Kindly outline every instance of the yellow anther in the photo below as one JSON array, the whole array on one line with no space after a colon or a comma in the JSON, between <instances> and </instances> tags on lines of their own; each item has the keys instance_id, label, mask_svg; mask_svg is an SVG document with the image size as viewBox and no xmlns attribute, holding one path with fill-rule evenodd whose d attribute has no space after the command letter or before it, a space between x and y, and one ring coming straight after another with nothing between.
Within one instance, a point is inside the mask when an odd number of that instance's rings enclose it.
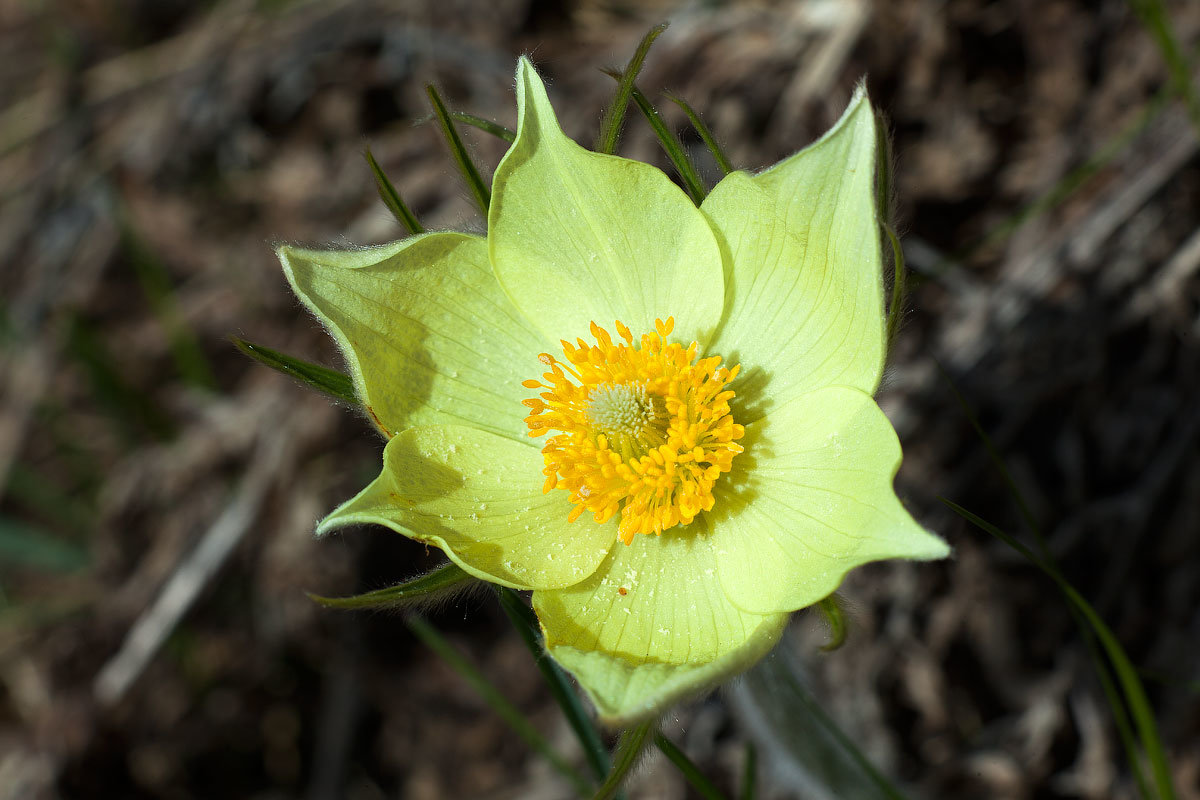
<instances>
[{"instance_id":1,"label":"yellow anther","mask_svg":"<svg viewBox=\"0 0 1200 800\"><path fill-rule=\"evenodd\" d=\"M726 387L739 370L722 368L719 355L696 361L697 342L685 347L665 339L674 329L674 317L655 320L655 333L643 334L637 342L627 326L616 320L615 327L621 342L615 344L608 332L593 321L589 327L596 344L562 342L564 361L543 353L538 359L551 369L539 380L523 381L525 388L548 390L523 403L532 410L526 420L531 436L553 433L543 448L545 490L566 489L573 505L567 519L572 522L587 510L599 524L620 513L619 536L628 545L636 534L658 534L677 525L691 523L700 511L713 509L713 486L721 474L730 470L733 457L744 449L734 442L744 435L744 428L732 421L728 402L735 394Z\"/></svg>"}]
</instances>

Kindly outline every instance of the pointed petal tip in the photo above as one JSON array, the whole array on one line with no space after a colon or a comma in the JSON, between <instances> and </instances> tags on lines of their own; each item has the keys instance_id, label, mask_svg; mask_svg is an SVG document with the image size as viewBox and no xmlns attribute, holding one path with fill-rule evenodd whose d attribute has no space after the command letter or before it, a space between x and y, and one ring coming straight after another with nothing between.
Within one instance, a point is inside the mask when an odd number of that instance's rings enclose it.
<instances>
[{"instance_id":1,"label":"pointed petal tip","mask_svg":"<svg viewBox=\"0 0 1200 800\"><path fill-rule=\"evenodd\" d=\"M867 85L867 78L864 74L857 82L848 106L853 107L864 100L869 100Z\"/></svg>"},{"instance_id":2,"label":"pointed petal tip","mask_svg":"<svg viewBox=\"0 0 1200 800\"><path fill-rule=\"evenodd\" d=\"M515 76L518 106L518 124L520 125L536 104L549 102L544 83L540 75L528 57L523 55L519 58Z\"/></svg>"},{"instance_id":3,"label":"pointed petal tip","mask_svg":"<svg viewBox=\"0 0 1200 800\"><path fill-rule=\"evenodd\" d=\"M314 536L317 538L322 538L335 531L348 525L352 524L351 521L337 517L338 511L336 510L317 523L314 530Z\"/></svg>"},{"instance_id":4,"label":"pointed petal tip","mask_svg":"<svg viewBox=\"0 0 1200 800\"><path fill-rule=\"evenodd\" d=\"M894 559L920 561L944 558L951 552L947 543L918 523L895 494L894 479L901 457L899 442L890 422L868 394L858 389L835 386L812 391L774 409L767 420L747 426L747 445L763 451L756 466L757 496L752 504L727 503L724 518L709 517L715 536L722 536L725 555L718 563L718 573L724 593L740 610L758 614L791 611L811 605L836 589L850 571L870 562Z\"/></svg>"},{"instance_id":5,"label":"pointed petal tip","mask_svg":"<svg viewBox=\"0 0 1200 800\"><path fill-rule=\"evenodd\" d=\"M318 521L314 530L314 534L318 539L355 524L370 524L376 522L375 518L369 516L365 517L356 506L357 502L370 486L369 486L357 495L343 502L323 518Z\"/></svg>"},{"instance_id":6,"label":"pointed petal tip","mask_svg":"<svg viewBox=\"0 0 1200 800\"><path fill-rule=\"evenodd\" d=\"M946 541L936 534L922 528L924 548L916 548L909 554L904 557L910 560L919 561L930 561L953 557L954 553L953 549Z\"/></svg>"},{"instance_id":7,"label":"pointed petal tip","mask_svg":"<svg viewBox=\"0 0 1200 800\"><path fill-rule=\"evenodd\" d=\"M519 590L561 590L588 578L606 557L616 536L616 526L568 525L564 498L543 495L540 450L486 431L458 424L409 427L391 439L385 449L383 469L375 480L318 524L318 535L352 524L382 525L414 541L440 549L458 566L480 580Z\"/></svg>"},{"instance_id":8,"label":"pointed petal tip","mask_svg":"<svg viewBox=\"0 0 1200 800\"><path fill-rule=\"evenodd\" d=\"M683 191L653 165L589 151L565 134L540 77L528 59L521 59L516 72L518 110L516 139L495 170L488 231L489 256L500 286L525 317L552 343L584 333L591 320L619 320L640 330L653 330L653 320L668 310L676 315L676 335L684 342L694 339L705 345L724 305L724 280L720 249L708 222Z\"/></svg>"},{"instance_id":9,"label":"pointed petal tip","mask_svg":"<svg viewBox=\"0 0 1200 800\"><path fill-rule=\"evenodd\" d=\"M844 126L861 111L865 111L867 120L873 125L874 116L868 91L866 78L864 75L857 83L843 113L826 134L822 135L821 140L828 138L830 135Z\"/></svg>"}]
</instances>

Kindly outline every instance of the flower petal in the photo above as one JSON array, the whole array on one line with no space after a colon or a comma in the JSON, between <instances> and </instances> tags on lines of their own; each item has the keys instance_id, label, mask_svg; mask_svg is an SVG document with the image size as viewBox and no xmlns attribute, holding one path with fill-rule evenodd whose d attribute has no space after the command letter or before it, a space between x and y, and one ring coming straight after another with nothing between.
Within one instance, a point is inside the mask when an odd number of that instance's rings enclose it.
<instances>
[{"instance_id":1,"label":"flower petal","mask_svg":"<svg viewBox=\"0 0 1200 800\"><path fill-rule=\"evenodd\" d=\"M660 536L636 535L631 545L615 544L608 559L588 580L564 590L534 592L533 605L540 619L549 653L576 677L607 724L619 725L649 716L685 696L698 693L743 670L765 655L777 640L788 617L784 614L761 615L742 612L728 601L716 577L716 564L710 539L699 525L667 532Z\"/></svg>"},{"instance_id":2,"label":"flower petal","mask_svg":"<svg viewBox=\"0 0 1200 800\"><path fill-rule=\"evenodd\" d=\"M492 274L484 239L456 233L433 233L382 246L346 251L322 251L283 246L277 250L286 274L298 296L330 330L345 355L357 391L379 425L389 435L413 425L466 423L530 445L521 401L532 394L520 382L544 371L536 356L548 345L506 298Z\"/></svg>"},{"instance_id":3,"label":"flower petal","mask_svg":"<svg viewBox=\"0 0 1200 800\"><path fill-rule=\"evenodd\" d=\"M675 316L675 338L685 344L694 339L704 345L720 318L723 301L721 256L708 222L686 195L659 170L647 164L585 150L562 133L540 78L524 57L517 70L518 137L496 170L489 216L490 252L498 279L516 306L553 341L587 335L592 320L607 328L618 318L635 333L654 331L654 319Z\"/></svg>"},{"instance_id":4,"label":"flower petal","mask_svg":"<svg viewBox=\"0 0 1200 800\"><path fill-rule=\"evenodd\" d=\"M713 511L706 514L718 555L718 570L723 590L738 607L754 613L786 612L808 606L833 592L850 569L870 561L893 558L932 559L948 556L949 546L915 522L896 497L892 483L901 461L901 448L891 424L869 395L849 387L828 387L801 396L773 410L766 418L745 427L744 451L722 485Z\"/></svg>"},{"instance_id":5,"label":"flower petal","mask_svg":"<svg viewBox=\"0 0 1200 800\"><path fill-rule=\"evenodd\" d=\"M437 546L465 570L481 579L518 589L551 589L569 586L590 576L604 560L616 537L616 524L597 525L587 517L568 524L569 505L564 492L542 493L542 459L539 451L493 434L463 426L430 426L407 429L393 437L385 447L383 471L374 482L319 523L318 535L355 522L382 524L411 538Z\"/></svg>"},{"instance_id":6,"label":"flower petal","mask_svg":"<svg viewBox=\"0 0 1200 800\"><path fill-rule=\"evenodd\" d=\"M873 113L864 90L860 89L839 121L821 140L760 174L732 173L719 183L701 205L726 249L726 303L722 325L709 350L743 366L738 389L741 423L751 422L775 406L803 393L827 385L849 385L873 394L881 377L884 355L884 328L880 241L874 205L875 136Z\"/></svg>"}]
</instances>

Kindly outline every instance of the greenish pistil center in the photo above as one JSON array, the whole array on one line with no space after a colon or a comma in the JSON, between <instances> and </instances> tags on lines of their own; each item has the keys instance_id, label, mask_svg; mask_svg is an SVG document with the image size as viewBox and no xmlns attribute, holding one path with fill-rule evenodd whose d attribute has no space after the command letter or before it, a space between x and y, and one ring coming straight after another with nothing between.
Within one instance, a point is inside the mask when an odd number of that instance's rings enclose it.
<instances>
[{"instance_id":1,"label":"greenish pistil center","mask_svg":"<svg viewBox=\"0 0 1200 800\"><path fill-rule=\"evenodd\" d=\"M627 458L644 455L648 450L665 443L664 435L667 419L666 409L662 399L648 392L642 383L624 383L620 384L603 384L592 389L588 395L587 416L596 433L602 433L607 437L612 448Z\"/></svg>"}]
</instances>

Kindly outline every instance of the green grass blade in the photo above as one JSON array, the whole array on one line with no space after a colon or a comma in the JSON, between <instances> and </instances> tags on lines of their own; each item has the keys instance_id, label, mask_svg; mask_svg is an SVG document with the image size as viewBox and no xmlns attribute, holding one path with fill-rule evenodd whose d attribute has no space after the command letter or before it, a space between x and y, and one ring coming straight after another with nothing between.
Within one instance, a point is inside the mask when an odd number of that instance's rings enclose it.
<instances>
[{"instance_id":1,"label":"green grass blade","mask_svg":"<svg viewBox=\"0 0 1200 800\"><path fill-rule=\"evenodd\" d=\"M1129 4L1153 38L1168 69L1174 91L1183 99L1196 132L1200 136L1200 97L1191 79L1191 68L1188 57L1180 45L1164 4L1161 0L1129 0Z\"/></svg>"},{"instance_id":2,"label":"green grass blade","mask_svg":"<svg viewBox=\"0 0 1200 800\"><path fill-rule=\"evenodd\" d=\"M478 580L452 562L410 580L382 589L353 596L332 598L308 593L308 597L315 602L328 608L353 610L362 609L396 609L433 604L445 600L449 596L471 588Z\"/></svg>"},{"instance_id":3,"label":"green grass blade","mask_svg":"<svg viewBox=\"0 0 1200 800\"><path fill-rule=\"evenodd\" d=\"M786 655L786 648L781 647L746 674L743 683L753 704L759 708L774 739L814 780L822 783L830 796L852 798L856 800L906 800L905 795L881 772L827 713L798 676L795 665Z\"/></svg>"},{"instance_id":4,"label":"green grass blade","mask_svg":"<svg viewBox=\"0 0 1200 800\"><path fill-rule=\"evenodd\" d=\"M259 362L353 406L360 405L350 378L342 372L308 362L269 348L251 343L237 337L230 337L231 342L244 354Z\"/></svg>"},{"instance_id":5,"label":"green grass blade","mask_svg":"<svg viewBox=\"0 0 1200 800\"><path fill-rule=\"evenodd\" d=\"M1143 686L1135 668L1113 633L1092 607L1066 579L1055 565L1041 558L1014 537L947 498L940 498L941 502L975 526L999 539L1019 553L1053 580L1069 602L1082 616L1097 638L1111 665L1123 693L1144 751L1150 763L1159 797L1163 800L1172 800L1176 797L1168 764L1155 719Z\"/></svg>"},{"instance_id":6,"label":"green grass blade","mask_svg":"<svg viewBox=\"0 0 1200 800\"><path fill-rule=\"evenodd\" d=\"M604 780L610 769L609 757L603 741L562 669L550 658L544 649L539 625L535 614L515 590L498 586L497 591L501 606L534 658L554 698L559 705L580 742L589 765L599 780Z\"/></svg>"},{"instance_id":7,"label":"green grass blade","mask_svg":"<svg viewBox=\"0 0 1200 800\"><path fill-rule=\"evenodd\" d=\"M843 610L833 594L818 602L818 607L830 626L830 641L821 648L822 651L828 652L838 649L844 644L847 634L847 627Z\"/></svg>"},{"instance_id":8,"label":"green grass blade","mask_svg":"<svg viewBox=\"0 0 1200 800\"><path fill-rule=\"evenodd\" d=\"M1167 757L1159 734L1156 720L1143 685L1132 663L1113 633L1089 603L1060 574L1053 577L1067 597L1076 607L1092 627L1116 674L1151 768L1160 798L1164 800L1173 800L1176 796Z\"/></svg>"},{"instance_id":9,"label":"green grass blade","mask_svg":"<svg viewBox=\"0 0 1200 800\"><path fill-rule=\"evenodd\" d=\"M842 747L868 780L882 795L890 800L907 800L906 796L881 772L874 765L868 758L812 698L805 693L804 697L808 702L808 710L818 722Z\"/></svg>"},{"instance_id":10,"label":"green grass blade","mask_svg":"<svg viewBox=\"0 0 1200 800\"><path fill-rule=\"evenodd\" d=\"M1084 633L1083 638L1090 658L1095 668L1107 702L1112 712L1118 734L1140 796L1148 800L1154 797L1142 767L1137 739L1121 696L1114 682L1108 665L1097 649L1095 638L1076 608L1071 607L1072 614L1077 624Z\"/></svg>"},{"instance_id":11,"label":"green grass blade","mask_svg":"<svg viewBox=\"0 0 1200 800\"><path fill-rule=\"evenodd\" d=\"M368 146L363 154L375 178L379 195L381 199L397 220L413 235L421 233L425 230L405 203L399 193L378 164Z\"/></svg>"},{"instance_id":12,"label":"green grass blade","mask_svg":"<svg viewBox=\"0 0 1200 800\"><path fill-rule=\"evenodd\" d=\"M711 131L691 105L682 98L671 93L666 93L666 97L682 109L687 116L694 129L708 149L715 162L726 176L735 169L716 141Z\"/></svg>"},{"instance_id":13,"label":"green grass blade","mask_svg":"<svg viewBox=\"0 0 1200 800\"><path fill-rule=\"evenodd\" d=\"M1153 714L1140 679L1119 643L1093 609L1065 578L1054 560L1039 524L996 447L948 373L938 365L940 371L970 423L983 443L990 459L1006 484L1006 488L1017 504L1025 523L1035 537L1040 553L1036 554L1018 540L977 516L943 498L943 502L977 526L1005 542L1053 579L1069 602L1069 608L1086 642L1093 633L1097 637L1115 672L1125 699L1105 692L1119 733L1127 714L1125 704L1129 706L1143 750L1150 761L1159 797L1168 800L1175 797L1165 751L1162 746ZM1135 751L1129 765L1146 797L1151 797ZM1095 668L1104 683L1108 668L1093 646L1088 648Z\"/></svg>"},{"instance_id":14,"label":"green grass blade","mask_svg":"<svg viewBox=\"0 0 1200 800\"><path fill-rule=\"evenodd\" d=\"M554 768L564 776L581 795L586 795L591 787L549 743L529 720L510 702L431 625L420 617L414 616L407 620L407 625L412 632L462 676L492 709L534 750L546 758Z\"/></svg>"},{"instance_id":15,"label":"green grass blade","mask_svg":"<svg viewBox=\"0 0 1200 800\"><path fill-rule=\"evenodd\" d=\"M456 121L470 125L511 144L515 141L516 135L515 131L492 121L465 112L451 111L449 116Z\"/></svg>"},{"instance_id":16,"label":"green grass blade","mask_svg":"<svg viewBox=\"0 0 1200 800\"><path fill-rule=\"evenodd\" d=\"M757 752L753 742L747 741L745 748L745 753L740 792L740 800L754 800L756 793L757 771Z\"/></svg>"},{"instance_id":17,"label":"green grass blade","mask_svg":"<svg viewBox=\"0 0 1200 800\"><path fill-rule=\"evenodd\" d=\"M490 204L491 194L488 186L474 164L457 132L450 114L435 87L431 84L425 88L436 118L458 167L482 212L486 219Z\"/></svg>"},{"instance_id":18,"label":"green grass blade","mask_svg":"<svg viewBox=\"0 0 1200 800\"><path fill-rule=\"evenodd\" d=\"M636 86L632 88L632 98L650 125L664 151L672 163L683 182L686 191L697 206L702 202L707 192L679 139L667 127L657 110Z\"/></svg>"},{"instance_id":19,"label":"green grass blade","mask_svg":"<svg viewBox=\"0 0 1200 800\"><path fill-rule=\"evenodd\" d=\"M1042 556L1048 563L1052 562L1048 545L1032 510L991 438L983 428L976 415L949 374L939 363L935 362L939 372L950 388L963 413L982 442L990 460L1001 476L1010 495L1017 505L1023 520L1035 538Z\"/></svg>"},{"instance_id":20,"label":"green grass blade","mask_svg":"<svg viewBox=\"0 0 1200 800\"><path fill-rule=\"evenodd\" d=\"M592 800L609 800L617 794L632 768L636 765L646 747L655 728L655 721L649 720L621 733L613 757L613 766L605 781L592 797Z\"/></svg>"},{"instance_id":21,"label":"green grass blade","mask_svg":"<svg viewBox=\"0 0 1200 800\"><path fill-rule=\"evenodd\" d=\"M688 782L704 800L726 800L725 796L716 787L687 756L680 748L660 733L655 733L653 739L655 745L680 771Z\"/></svg>"},{"instance_id":22,"label":"green grass blade","mask_svg":"<svg viewBox=\"0 0 1200 800\"><path fill-rule=\"evenodd\" d=\"M595 148L596 152L611 154L615 152L628 104L632 94L634 83L643 66L647 54L655 39L667 29L669 23L663 22L650 29L644 36L630 61L622 72L614 98L603 117Z\"/></svg>"}]
</instances>

